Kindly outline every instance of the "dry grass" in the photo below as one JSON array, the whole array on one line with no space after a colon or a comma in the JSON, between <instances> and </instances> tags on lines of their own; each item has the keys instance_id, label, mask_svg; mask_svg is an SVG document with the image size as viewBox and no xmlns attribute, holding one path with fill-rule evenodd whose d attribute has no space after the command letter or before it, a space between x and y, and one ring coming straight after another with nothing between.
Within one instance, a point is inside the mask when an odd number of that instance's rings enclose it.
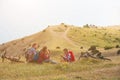
<instances>
[{"instance_id":1,"label":"dry grass","mask_svg":"<svg viewBox=\"0 0 120 80\"><path fill-rule=\"evenodd\" d=\"M63 63L55 64L55 65L47 63L41 64L37 64L33 63L29 64L21 63L9 63L11 62L0 63L0 80L31 80L35 79L33 80L119 80L120 78L120 64L119 59L120 61L120 56L117 56L112 58L113 60L112 62L99 60L91 59L83 59L79 61L72 63Z\"/></svg>"},{"instance_id":2,"label":"dry grass","mask_svg":"<svg viewBox=\"0 0 120 80\"><path fill-rule=\"evenodd\" d=\"M51 50L52 54L52 59L53 59L59 62L59 64L54 64L56 65L51 64L47 64L45 63L41 65L42 64L36 64L16 63L12 63L8 61L5 61L5 63L1 63L0 61L0 80L120 80L120 56L115 56L116 52L114 52L110 50L104 52L104 55L107 56L112 59L112 62L99 60L91 59L83 59L74 63L60 63L60 56L63 52L62 53L63 48L67 48L74 51L77 58L78 58L79 54L78 55L80 46L84 47L84 48L86 51L88 47L92 45L95 45L102 48L106 46L109 47L114 46L114 47L119 44L120 35L120 31L119 28L81 28L75 27L68 25L60 24L62 25L59 25L51 27L51 26L46 29L45 30L45 31L37 33L33 35L25 37L23 40L21 39L16 40L6 43L5 44L0 46L0 50L7 46L7 55L23 55L24 51L22 51L23 49L27 47L27 48L31 46L28 46L35 42L39 44L40 46L40 48L38 50L42 48L42 47L46 45ZM57 46L61 47L59 48L61 49L56 49ZM14 41L16 44L13 45Z\"/></svg>"}]
</instances>

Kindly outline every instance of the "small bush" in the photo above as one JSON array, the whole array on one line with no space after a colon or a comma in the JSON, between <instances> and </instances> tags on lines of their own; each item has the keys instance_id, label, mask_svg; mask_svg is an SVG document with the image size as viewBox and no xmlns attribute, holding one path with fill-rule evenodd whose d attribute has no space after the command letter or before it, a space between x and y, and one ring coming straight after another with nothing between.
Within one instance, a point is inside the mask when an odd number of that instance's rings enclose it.
<instances>
[{"instance_id":1,"label":"small bush","mask_svg":"<svg viewBox=\"0 0 120 80\"><path fill-rule=\"evenodd\" d=\"M108 50L114 48L113 46L106 46L105 45L104 50Z\"/></svg>"},{"instance_id":2,"label":"small bush","mask_svg":"<svg viewBox=\"0 0 120 80\"><path fill-rule=\"evenodd\" d=\"M103 35L106 36L108 34L106 33Z\"/></svg>"},{"instance_id":3,"label":"small bush","mask_svg":"<svg viewBox=\"0 0 120 80\"><path fill-rule=\"evenodd\" d=\"M115 38L116 41L120 42L120 38Z\"/></svg>"},{"instance_id":4,"label":"small bush","mask_svg":"<svg viewBox=\"0 0 120 80\"><path fill-rule=\"evenodd\" d=\"M5 43L2 43L2 45L5 45Z\"/></svg>"},{"instance_id":5,"label":"small bush","mask_svg":"<svg viewBox=\"0 0 120 80\"><path fill-rule=\"evenodd\" d=\"M83 37L86 37L86 35L83 35Z\"/></svg>"},{"instance_id":6,"label":"small bush","mask_svg":"<svg viewBox=\"0 0 120 80\"><path fill-rule=\"evenodd\" d=\"M65 25L63 26L67 28L69 26Z\"/></svg>"},{"instance_id":7,"label":"small bush","mask_svg":"<svg viewBox=\"0 0 120 80\"><path fill-rule=\"evenodd\" d=\"M46 32L46 30L41 31L44 32Z\"/></svg>"},{"instance_id":8,"label":"small bush","mask_svg":"<svg viewBox=\"0 0 120 80\"><path fill-rule=\"evenodd\" d=\"M88 24L84 25L83 24L83 28L90 28Z\"/></svg>"},{"instance_id":9,"label":"small bush","mask_svg":"<svg viewBox=\"0 0 120 80\"><path fill-rule=\"evenodd\" d=\"M83 49L82 45L80 48L81 49Z\"/></svg>"},{"instance_id":10,"label":"small bush","mask_svg":"<svg viewBox=\"0 0 120 80\"><path fill-rule=\"evenodd\" d=\"M63 23L59 24L62 25L66 25Z\"/></svg>"},{"instance_id":11,"label":"small bush","mask_svg":"<svg viewBox=\"0 0 120 80\"><path fill-rule=\"evenodd\" d=\"M118 50L117 53L118 56L120 54L120 50Z\"/></svg>"},{"instance_id":12,"label":"small bush","mask_svg":"<svg viewBox=\"0 0 120 80\"><path fill-rule=\"evenodd\" d=\"M56 49L60 49L59 45L58 47L57 45Z\"/></svg>"},{"instance_id":13,"label":"small bush","mask_svg":"<svg viewBox=\"0 0 120 80\"><path fill-rule=\"evenodd\" d=\"M50 27L49 24L48 27Z\"/></svg>"},{"instance_id":14,"label":"small bush","mask_svg":"<svg viewBox=\"0 0 120 80\"><path fill-rule=\"evenodd\" d=\"M25 38L20 39L23 41L24 39Z\"/></svg>"},{"instance_id":15,"label":"small bush","mask_svg":"<svg viewBox=\"0 0 120 80\"><path fill-rule=\"evenodd\" d=\"M17 43L18 42L14 42L13 45L16 45Z\"/></svg>"},{"instance_id":16,"label":"small bush","mask_svg":"<svg viewBox=\"0 0 120 80\"><path fill-rule=\"evenodd\" d=\"M95 38L97 35L98 34L94 34Z\"/></svg>"},{"instance_id":17,"label":"small bush","mask_svg":"<svg viewBox=\"0 0 120 80\"><path fill-rule=\"evenodd\" d=\"M116 48L120 48L120 46L118 45L116 45Z\"/></svg>"}]
</instances>

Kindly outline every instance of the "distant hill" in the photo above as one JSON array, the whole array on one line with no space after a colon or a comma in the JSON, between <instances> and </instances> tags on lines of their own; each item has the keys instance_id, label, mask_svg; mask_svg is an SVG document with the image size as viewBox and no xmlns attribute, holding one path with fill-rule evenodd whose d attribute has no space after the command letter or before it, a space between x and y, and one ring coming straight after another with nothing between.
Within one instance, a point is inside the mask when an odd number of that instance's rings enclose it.
<instances>
[{"instance_id":1,"label":"distant hill","mask_svg":"<svg viewBox=\"0 0 120 80\"><path fill-rule=\"evenodd\" d=\"M0 45L0 52L3 52L1 51L6 50L8 55L14 54L15 55L23 54L25 49L25 48L29 48L33 43L38 43L40 46L41 49L44 46L48 46L49 49L53 50L57 48L63 49L64 48L74 49L76 50L80 48L81 46L86 47L88 47L92 45L96 45L98 47L112 46L113 47L120 44L120 26L110 27L94 27L84 28L71 25L66 25L63 23L59 25L49 26L45 29L42 31L32 35L19 39L5 43Z\"/></svg>"}]
</instances>

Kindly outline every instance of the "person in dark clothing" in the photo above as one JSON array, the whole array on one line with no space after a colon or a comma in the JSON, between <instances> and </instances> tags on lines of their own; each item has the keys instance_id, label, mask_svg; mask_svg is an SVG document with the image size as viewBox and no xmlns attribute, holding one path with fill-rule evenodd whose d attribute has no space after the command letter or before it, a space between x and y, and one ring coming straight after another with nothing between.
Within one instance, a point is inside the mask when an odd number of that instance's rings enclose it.
<instances>
[{"instance_id":1,"label":"person in dark clothing","mask_svg":"<svg viewBox=\"0 0 120 80\"><path fill-rule=\"evenodd\" d=\"M111 59L105 58L100 51L96 56L96 57L100 59L107 60L111 61Z\"/></svg>"}]
</instances>

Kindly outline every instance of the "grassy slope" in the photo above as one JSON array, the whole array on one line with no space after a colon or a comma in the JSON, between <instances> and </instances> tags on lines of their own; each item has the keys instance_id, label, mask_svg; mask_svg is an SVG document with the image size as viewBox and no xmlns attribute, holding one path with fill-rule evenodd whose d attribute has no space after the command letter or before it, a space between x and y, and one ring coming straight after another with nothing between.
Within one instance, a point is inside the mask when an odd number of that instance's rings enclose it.
<instances>
[{"instance_id":1,"label":"grassy slope","mask_svg":"<svg viewBox=\"0 0 120 80\"><path fill-rule=\"evenodd\" d=\"M115 46L120 44L120 29L118 28L71 28L67 35L68 35L69 38L74 41L77 42L78 45L83 46L88 46L95 45L99 47L111 46Z\"/></svg>"},{"instance_id":2,"label":"grassy slope","mask_svg":"<svg viewBox=\"0 0 120 80\"><path fill-rule=\"evenodd\" d=\"M5 63L1 63L0 61L0 80L120 80L120 56L115 56L116 51L115 53L113 50L109 50L111 51L106 51L104 52L106 56L110 56L109 58L113 59L112 60L112 62L98 60L90 59L84 59L82 60L71 64L63 63L55 65L47 64L40 65L38 64L27 64L11 63L7 61ZM19 54L23 53L23 48L28 47L29 47L29 45L35 42L38 42L36 43L40 44L40 48L45 45L47 45L52 51L53 52L52 57L55 60L59 62L60 60L60 55L63 53L61 52L63 48L67 47L74 50L77 49L78 52L79 46L83 46L88 47L92 45L96 45L100 47L109 46L115 46L116 44L120 44L116 38L120 39L120 31L118 27L114 28L98 28L100 29L92 28L81 28L70 26L65 27L65 25L56 25L58 26L49 27L43 31L27 37L9 42L4 45L0 46L0 50L1 49L5 47L8 47L7 50L9 53L9 55L13 55L13 54L17 55L19 51ZM62 48L60 50L54 49L58 46ZM78 59L79 54L75 53L75 54ZM65 36L65 33L67 33L67 36ZM68 30L68 32L65 31ZM70 28L69 30L67 29ZM69 39L70 37L70 41Z\"/></svg>"},{"instance_id":3,"label":"grassy slope","mask_svg":"<svg viewBox=\"0 0 120 80\"><path fill-rule=\"evenodd\" d=\"M44 45L48 46L51 50L57 49L55 48L59 46L62 49L67 47L67 48L75 50L79 50L79 47L82 46L87 47L87 48L92 45L95 45L99 47L112 46L116 46L114 45L120 44L120 30L119 26L118 26L114 28L83 28L73 26L69 25L61 24L62 25L50 26L44 30L40 32L30 36L25 37L21 39L15 40L4 44L6 45L0 45L0 52L1 50L1 49L7 47L6 49L9 56L10 55L19 55L24 53L23 49L26 48L28 48L31 44L35 42L39 44L41 49Z\"/></svg>"},{"instance_id":4,"label":"grassy slope","mask_svg":"<svg viewBox=\"0 0 120 80\"><path fill-rule=\"evenodd\" d=\"M120 78L120 64L119 59L120 61L120 56L115 56L117 57L112 57L113 62L105 61L90 59L83 59L80 61L73 63L69 64L67 63L63 63L55 65L49 64L41 64L43 65L35 64L31 64L9 63L8 62L4 63L0 63L0 80L119 80Z\"/></svg>"}]
</instances>

